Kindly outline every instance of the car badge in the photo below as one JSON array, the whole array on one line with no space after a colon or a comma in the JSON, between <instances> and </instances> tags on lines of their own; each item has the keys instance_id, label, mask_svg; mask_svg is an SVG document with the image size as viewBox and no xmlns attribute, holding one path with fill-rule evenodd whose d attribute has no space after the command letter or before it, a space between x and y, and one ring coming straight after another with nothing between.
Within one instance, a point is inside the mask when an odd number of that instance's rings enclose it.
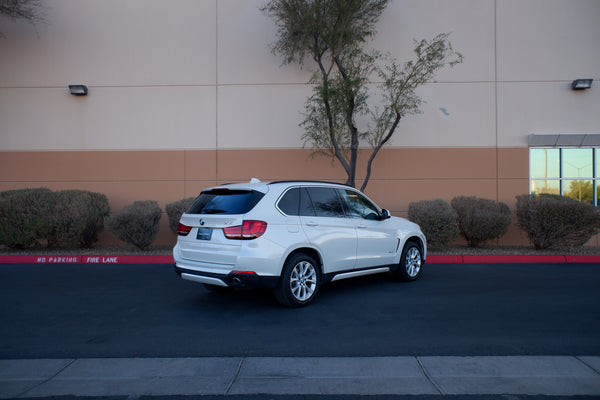
<instances>
[{"instance_id":1,"label":"car badge","mask_svg":"<svg viewBox=\"0 0 600 400\"><path fill-rule=\"evenodd\" d=\"M206 222L202 219L200 219L200 224L202 227L205 223Z\"/></svg>"}]
</instances>

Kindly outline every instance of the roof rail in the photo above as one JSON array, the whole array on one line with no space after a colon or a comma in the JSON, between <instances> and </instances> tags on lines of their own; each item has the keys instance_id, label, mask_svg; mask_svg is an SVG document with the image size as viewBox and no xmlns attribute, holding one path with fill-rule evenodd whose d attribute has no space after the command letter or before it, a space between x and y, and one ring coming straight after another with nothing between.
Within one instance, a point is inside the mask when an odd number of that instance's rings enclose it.
<instances>
[{"instance_id":1,"label":"roof rail","mask_svg":"<svg viewBox=\"0 0 600 400\"><path fill-rule=\"evenodd\" d=\"M351 186L344 183L327 181L311 180L282 180L280 181L276 181L268 182L267 185L275 184L294 183L310 183L331 184L349 187L350 188L355 188Z\"/></svg>"}]
</instances>

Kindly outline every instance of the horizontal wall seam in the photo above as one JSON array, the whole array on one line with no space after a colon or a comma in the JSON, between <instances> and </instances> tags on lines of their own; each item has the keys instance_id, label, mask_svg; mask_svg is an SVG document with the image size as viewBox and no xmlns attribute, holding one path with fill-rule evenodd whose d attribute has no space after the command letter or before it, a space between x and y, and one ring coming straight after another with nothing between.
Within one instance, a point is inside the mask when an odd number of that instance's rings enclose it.
<instances>
[{"instance_id":1,"label":"horizontal wall seam","mask_svg":"<svg viewBox=\"0 0 600 400\"><path fill-rule=\"evenodd\" d=\"M167 88L190 87L251 87L274 86L315 86L307 82L273 82L251 83L230 82L230 83L185 84L157 84L135 85L85 85L89 88ZM554 83L571 83L572 80L559 79L559 80L491 80L455 81L430 81L426 84L501 84ZM39 86L0 86L0 89L62 89L67 87L67 85L55 85ZM374 81L367 84L372 85L378 85L383 83L383 81Z\"/></svg>"},{"instance_id":2,"label":"horizontal wall seam","mask_svg":"<svg viewBox=\"0 0 600 400\"><path fill-rule=\"evenodd\" d=\"M145 183L175 183L198 182L214 182L214 180L208 179L175 179L155 180L149 179L123 180L115 179L111 180L95 179L78 180L60 179L53 180L43 179L20 179L8 180L0 179L0 183L12 183L16 182L31 183L84 183L88 182L101 183L136 183L140 182ZM370 179L368 183L379 182L410 182L449 181L488 181L519 180L528 181L528 177L505 178L487 177L480 178L462 177L454 177L452 178L440 177L434 178L406 178L384 179ZM325 181L341 181L339 177L333 178L324 178L318 180ZM220 180L245 182L237 179L218 178ZM282 179L260 179L266 182L273 181ZM364 179L359 177L357 180ZM293 179L300 181L302 179Z\"/></svg>"}]
</instances>

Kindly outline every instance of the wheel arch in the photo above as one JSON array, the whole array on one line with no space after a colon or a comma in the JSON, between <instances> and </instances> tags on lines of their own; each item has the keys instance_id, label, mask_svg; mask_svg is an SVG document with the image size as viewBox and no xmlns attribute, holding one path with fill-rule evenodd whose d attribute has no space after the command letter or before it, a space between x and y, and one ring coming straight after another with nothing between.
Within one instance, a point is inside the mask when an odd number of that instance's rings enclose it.
<instances>
[{"instance_id":1,"label":"wheel arch","mask_svg":"<svg viewBox=\"0 0 600 400\"><path fill-rule=\"evenodd\" d=\"M323 273L323 260L320 253L316 249L309 247L301 247L293 250L286 256L281 266L282 269L284 264L293 256L297 254L302 253L306 254L312 257L317 263L317 267L321 276Z\"/></svg>"},{"instance_id":2,"label":"wheel arch","mask_svg":"<svg viewBox=\"0 0 600 400\"><path fill-rule=\"evenodd\" d=\"M405 242L404 247L410 242L415 243L419 248L421 252L424 261L426 258L426 251L424 239L416 235L409 237Z\"/></svg>"},{"instance_id":3,"label":"wheel arch","mask_svg":"<svg viewBox=\"0 0 600 400\"><path fill-rule=\"evenodd\" d=\"M418 247L421 252L422 257L424 263L426 259L426 244L425 239L420 236L416 234L408 236L406 240L402 244L402 246L398 248L397 259L396 265L399 264L402 254L404 250L409 243L413 243L418 246Z\"/></svg>"}]
</instances>

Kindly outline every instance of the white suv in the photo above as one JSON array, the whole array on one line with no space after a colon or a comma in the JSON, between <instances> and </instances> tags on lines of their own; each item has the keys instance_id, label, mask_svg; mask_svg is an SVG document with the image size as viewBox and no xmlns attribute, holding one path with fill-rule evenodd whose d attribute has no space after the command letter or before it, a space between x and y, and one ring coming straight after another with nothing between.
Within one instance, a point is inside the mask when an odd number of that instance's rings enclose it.
<instances>
[{"instance_id":1,"label":"white suv","mask_svg":"<svg viewBox=\"0 0 600 400\"><path fill-rule=\"evenodd\" d=\"M240 287L271 288L282 304L294 307L306 305L314 299L321 285L327 282L364 275L391 271L392 275L401 280L411 281L418 278L426 257L426 239L419 226L402 218L391 217L387 210L379 208L361 192L349 186L334 183L303 181L290 181L265 183L253 178L249 183L223 185L203 190L180 220L177 243L173 250L176 272L184 279L202 283L213 289Z\"/></svg>"}]
</instances>

